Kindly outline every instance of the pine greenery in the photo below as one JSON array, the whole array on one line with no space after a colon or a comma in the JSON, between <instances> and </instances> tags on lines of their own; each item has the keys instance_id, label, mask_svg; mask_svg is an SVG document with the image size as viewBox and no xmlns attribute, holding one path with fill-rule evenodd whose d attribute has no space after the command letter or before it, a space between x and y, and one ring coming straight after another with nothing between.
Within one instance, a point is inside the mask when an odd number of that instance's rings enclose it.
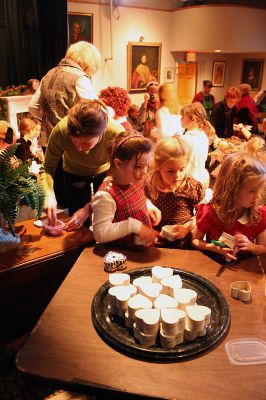
<instances>
[{"instance_id":1,"label":"pine greenery","mask_svg":"<svg viewBox=\"0 0 266 400\"><path fill-rule=\"evenodd\" d=\"M1 151L0 152L0 211L5 219L9 228L13 235L15 234L14 224L18 213L21 200L25 199L26 203L36 212L36 219L39 219L43 210L44 204L45 194L43 189L39 183L29 175L28 164L16 159L16 165L12 164L12 159L18 146L15 144Z\"/></svg>"}]
</instances>

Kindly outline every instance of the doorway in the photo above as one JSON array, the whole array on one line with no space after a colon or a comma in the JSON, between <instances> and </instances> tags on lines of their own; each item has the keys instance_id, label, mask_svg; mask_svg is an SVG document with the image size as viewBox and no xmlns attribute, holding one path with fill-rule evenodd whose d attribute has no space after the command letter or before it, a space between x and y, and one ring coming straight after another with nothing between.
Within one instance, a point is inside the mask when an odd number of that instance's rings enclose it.
<instances>
[{"instance_id":1,"label":"doorway","mask_svg":"<svg viewBox=\"0 0 266 400\"><path fill-rule=\"evenodd\" d=\"M177 94L179 101L180 108L186 104L191 103L194 97L196 88L197 80L197 63L177 63Z\"/></svg>"}]
</instances>

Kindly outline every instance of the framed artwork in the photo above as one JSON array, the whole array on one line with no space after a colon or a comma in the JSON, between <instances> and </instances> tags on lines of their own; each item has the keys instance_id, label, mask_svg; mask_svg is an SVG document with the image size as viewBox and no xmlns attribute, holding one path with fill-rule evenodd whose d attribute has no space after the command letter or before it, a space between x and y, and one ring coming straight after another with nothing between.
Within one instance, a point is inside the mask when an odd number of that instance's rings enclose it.
<instances>
[{"instance_id":1,"label":"framed artwork","mask_svg":"<svg viewBox=\"0 0 266 400\"><path fill-rule=\"evenodd\" d=\"M164 70L164 82L167 83L173 83L174 81L174 74L175 70L174 68L170 68L166 67Z\"/></svg>"},{"instance_id":2,"label":"framed artwork","mask_svg":"<svg viewBox=\"0 0 266 400\"><path fill-rule=\"evenodd\" d=\"M79 41L87 41L91 43L93 43L93 14L73 13L68 13L68 45L70 45Z\"/></svg>"},{"instance_id":3,"label":"framed artwork","mask_svg":"<svg viewBox=\"0 0 266 400\"><path fill-rule=\"evenodd\" d=\"M263 69L264 63L264 59L244 59L243 61L242 76L241 83L246 83L250 84L251 88L251 90L255 91L261 89L261 84Z\"/></svg>"},{"instance_id":4,"label":"framed artwork","mask_svg":"<svg viewBox=\"0 0 266 400\"><path fill-rule=\"evenodd\" d=\"M136 92L143 92L146 90L146 86L148 82L154 80L160 83L160 75L161 53L161 43L130 42L129 41L127 51L127 68L128 74L127 78L128 86L128 91L132 93Z\"/></svg>"},{"instance_id":5,"label":"framed artwork","mask_svg":"<svg viewBox=\"0 0 266 400\"><path fill-rule=\"evenodd\" d=\"M224 87L225 75L226 66L226 62L224 61L213 61L212 78L211 80L214 87Z\"/></svg>"}]
</instances>

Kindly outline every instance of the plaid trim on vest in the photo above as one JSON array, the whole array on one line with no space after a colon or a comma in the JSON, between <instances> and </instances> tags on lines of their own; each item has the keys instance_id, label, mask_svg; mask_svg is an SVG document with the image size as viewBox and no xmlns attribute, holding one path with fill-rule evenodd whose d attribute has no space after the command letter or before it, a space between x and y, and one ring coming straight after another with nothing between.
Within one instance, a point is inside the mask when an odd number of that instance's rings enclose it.
<instances>
[{"instance_id":1,"label":"plaid trim on vest","mask_svg":"<svg viewBox=\"0 0 266 400\"><path fill-rule=\"evenodd\" d=\"M116 211L114 217L113 222L118 222L126 220L130 217L136 219L140 221L145 225L151 228L151 224L147 207L143 184L135 184L135 183L122 187L116 184L111 181L104 181L98 190L106 191L111 195L116 203ZM131 234L119 241L119 244L133 244L134 234Z\"/></svg>"}]
</instances>

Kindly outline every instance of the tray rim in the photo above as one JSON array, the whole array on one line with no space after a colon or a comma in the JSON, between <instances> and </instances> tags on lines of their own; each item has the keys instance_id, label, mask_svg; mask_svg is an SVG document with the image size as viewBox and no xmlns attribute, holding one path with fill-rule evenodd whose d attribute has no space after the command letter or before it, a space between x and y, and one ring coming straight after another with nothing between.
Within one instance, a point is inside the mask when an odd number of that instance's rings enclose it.
<instances>
[{"instance_id":1,"label":"tray rim","mask_svg":"<svg viewBox=\"0 0 266 400\"><path fill-rule=\"evenodd\" d=\"M188 271L184 269L162 265L161 267L169 268L173 269L175 273L191 278L202 286L202 288L207 287L215 299L224 310L221 324L213 337L213 341L210 343L206 343L200 349L197 345L197 340L188 343L190 344L194 344L194 348L188 352L179 352L181 346L171 349L148 347L143 346L137 343L133 346L122 343L119 339L113 336L99 321L95 307L100 296L103 296L104 292L108 291L110 285L108 281L101 285L93 297L91 308L92 321L95 328L100 337L110 346L123 354L131 357L148 361L161 362L183 361L189 359L194 358L207 352L218 344L227 334L229 330L231 321L230 312L230 307L223 294L219 288L206 278L193 272ZM146 266L148 267L137 268L122 272L130 274L130 279L137 277L139 277L134 275L142 273L148 275L153 266Z\"/></svg>"}]
</instances>

